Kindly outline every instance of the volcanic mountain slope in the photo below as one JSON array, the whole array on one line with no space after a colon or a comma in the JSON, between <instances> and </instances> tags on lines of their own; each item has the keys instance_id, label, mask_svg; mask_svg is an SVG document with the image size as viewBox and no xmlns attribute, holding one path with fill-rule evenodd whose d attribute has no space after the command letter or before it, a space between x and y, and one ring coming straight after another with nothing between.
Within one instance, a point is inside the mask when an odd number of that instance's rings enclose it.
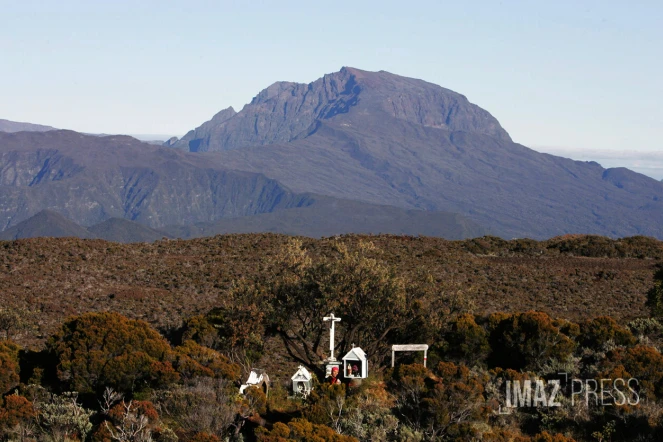
<instances>
[{"instance_id":1,"label":"volcanic mountain slope","mask_svg":"<svg viewBox=\"0 0 663 442\"><path fill-rule=\"evenodd\" d=\"M50 210L43 210L35 215L0 233L0 240L12 240L25 238L42 237L66 237L93 238L97 237L83 227L64 217L58 213Z\"/></svg>"},{"instance_id":2,"label":"volcanic mountain slope","mask_svg":"<svg viewBox=\"0 0 663 442\"><path fill-rule=\"evenodd\" d=\"M175 143L175 147L192 151L219 151L205 154L210 158L220 158L225 167L261 173L282 183L295 192L307 192L406 208L460 213L503 236L544 238L567 233L591 233L612 236L648 235L663 238L663 186L660 182L624 169L605 169L593 162L581 162L536 152L512 141L507 133L489 113L470 103L464 96L432 84L383 72L369 72L346 68L306 85L291 83L276 83L260 93L238 113L228 109Z\"/></svg>"},{"instance_id":3,"label":"volcanic mountain slope","mask_svg":"<svg viewBox=\"0 0 663 442\"><path fill-rule=\"evenodd\" d=\"M118 218L112 218L87 228L81 226L52 210L44 210L0 233L0 240L12 240L41 237L66 237L91 238L123 243L150 242L166 238L179 238L186 239L230 233L270 232L317 238L337 235L349 232L431 236L455 239L465 239L485 235L487 231L469 220L459 215L441 212L429 212L406 210L389 206L379 206L353 201L316 196L310 206L282 210L258 215L222 219L215 222L188 225L168 226L161 229L153 229L134 221Z\"/></svg>"},{"instance_id":4,"label":"volcanic mountain slope","mask_svg":"<svg viewBox=\"0 0 663 442\"><path fill-rule=\"evenodd\" d=\"M150 227L215 221L221 218L244 216L308 204L309 196L295 194L277 182L260 174L234 171L212 163L199 156L162 147L155 147L126 136L96 137L69 131L51 131L42 133L24 132L12 134L0 133L0 227L8 228L44 209L52 209L79 224L89 226L114 217L138 221Z\"/></svg>"},{"instance_id":5,"label":"volcanic mountain slope","mask_svg":"<svg viewBox=\"0 0 663 442\"><path fill-rule=\"evenodd\" d=\"M6 229L0 239L13 239L40 236L69 236L101 238L121 242L152 241L169 235L163 227L177 237L199 236L220 233L275 231L308 236L326 236L344 233L385 233L440 236L450 239L459 239L486 234L486 230L467 218L452 213L433 213L343 200L306 193L294 193L277 182L260 174L227 170L219 159L153 146L125 136L97 137L66 131L55 131L41 134L32 133L0 134L0 221Z\"/></svg>"},{"instance_id":6,"label":"volcanic mountain slope","mask_svg":"<svg viewBox=\"0 0 663 442\"><path fill-rule=\"evenodd\" d=\"M316 196L309 206L288 209L238 218L227 218L211 223L200 223L189 226L169 226L163 229L173 237L180 238L192 238L231 233L242 233L265 232L278 233L315 238L328 237L348 233L389 234L440 237L450 239L464 239L487 235L488 231L465 217L453 213L407 210L391 206L382 206L356 201Z\"/></svg>"},{"instance_id":7,"label":"volcanic mountain slope","mask_svg":"<svg viewBox=\"0 0 663 442\"><path fill-rule=\"evenodd\" d=\"M301 84L289 82L277 82L261 92L237 114L232 107L222 111L195 130L188 133L173 146L191 151L225 151L253 145L265 145L305 138L317 130L321 121L333 119L337 115L347 113L373 115L382 118L391 118L423 126L485 134L501 140L511 141L509 135L489 113L470 102L462 95L421 80L401 77L382 71L377 73L367 72L352 68L344 68L339 72L327 75L309 84Z\"/></svg>"},{"instance_id":8,"label":"volcanic mountain slope","mask_svg":"<svg viewBox=\"0 0 663 442\"><path fill-rule=\"evenodd\" d=\"M153 229L139 223L120 218L112 218L92 226L87 229L93 237L115 242L127 243L146 242L151 242L168 237L168 234L160 230Z\"/></svg>"},{"instance_id":9,"label":"volcanic mountain slope","mask_svg":"<svg viewBox=\"0 0 663 442\"><path fill-rule=\"evenodd\" d=\"M45 131L56 130L56 129L50 126L22 122L18 122L2 119L0 119L0 132L6 132L10 133L22 131L28 131L41 132Z\"/></svg>"},{"instance_id":10,"label":"volcanic mountain slope","mask_svg":"<svg viewBox=\"0 0 663 442\"><path fill-rule=\"evenodd\" d=\"M11 240L42 237L75 237L85 239L99 238L109 241L126 243L143 242L152 242L169 236L165 233L155 230L135 222L117 218L112 218L88 228L83 227L68 219L57 212L50 210L43 210L35 215L5 230L0 233L0 240Z\"/></svg>"}]
</instances>

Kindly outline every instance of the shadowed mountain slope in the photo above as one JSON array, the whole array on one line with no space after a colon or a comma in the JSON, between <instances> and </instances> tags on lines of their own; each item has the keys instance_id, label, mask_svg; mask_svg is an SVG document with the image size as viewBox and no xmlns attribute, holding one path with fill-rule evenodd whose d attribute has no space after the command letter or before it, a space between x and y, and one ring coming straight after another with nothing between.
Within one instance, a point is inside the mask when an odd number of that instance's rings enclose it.
<instances>
[{"instance_id":1,"label":"shadowed mountain slope","mask_svg":"<svg viewBox=\"0 0 663 442\"><path fill-rule=\"evenodd\" d=\"M52 209L85 227L113 218L132 220L156 229L166 226L211 225L219 221L312 206L316 208L299 218L320 225L305 233L314 236L338 231L338 226L353 226L352 231L400 232L402 223L412 216L423 220L421 213L389 210L394 219L388 230L379 220L388 210L373 207L375 218L356 224L364 209L339 201L342 210L334 212L322 203L319 195L380 206L394 206L401 209L458 214L500 236L544 238L571 233L599 234L613 237L643 235L663 238L663 183L622 168L606 169L593 162L579 162L534 151L513 142L494 117L461 95L424 81L378 72L346 68L308 84L280 82L266 88L238 113L230 107L179 140L169 140L170 147L151 146L128 136L92 137L69 131L0 133L0 229L6 229L44 209ZM213 231L243 231L251 224L255 229L290 232L297 220L296 211L286 215L260 217L239 225L235 219L224 227L204 227ZM416 233L431 234L437 227Z\"/></svg>"},{"instance_id":2,"label":"shadowed mountain slope","mask_svg":"<svg viewBox=\"0 0 663 442\"><path fill-rule=\"evenodd\" d=\"M349 200L343 200L326 197L316 197L314 202L309 206L244 217L224 219L211 223L200 223L189 226L171 226L161 229L178 238L191 238L230 233L245 233L266 232L279 233L316 238L333 236L350 232L355 233L417 235L455 239L473 238L487 234L487 230L466 218L453 213L407 210L391 206L382 206Z\"/></svg>"},{"instance_id":3,"label":"shadowed mountain slope","mask_svg":"<svg viewBox=\"0 0 663 442\"><path fill-rule=\"evenodd\" d=\"M96 237L87 230L56 212L49 210L44 210L28 219L23 221L4 231L0 232L0 240L11 240L38 237L67 237L92 238Z\"/></svg>"},{"instance_id":4,"label":"shadowed mountain slope","mask_svg":"<svg viewBox=\"0 0 663 442\"><path fill-rule=\"evenodd\" d=\"M435 213L380 206L291 191L276 181L255 173L229 170L223 166L222 159L150 145L126 136L96 137L65 131L55 131L44 133L0 134L0 221L7 229L4 238L9 239L43 236L64 236L95 237L122 242L151 241L168 235L159 228L176 225L176 235L184 237L223 232L243 232L280 231L309 236L322 236L342 233L371 232L421 234L456 239L485 234L486 230L464 217L448 213ZM43 217L42 209L54 209L61 213ZM53 229L66 221L69 228ZM49 225L53 216L57 216L55 227ZM258 214L270 214L265 217L253 217ZM291 213L288 209L302 209Z\"/></svg>"},{"instance_id":5,"label":"shadowed mountain slope","mask_svg":"<svg viewBox=\"0 0 663 442\"><path fill-rule=\"evenodd\" d=\"M95 137L68 131L51 131L42 133L24 132L12 134L0 133L0 227L7 228L47 208L51 208L79 224L89 226L114 217L138 221L150 227L214 221L224 217L244 216L307 204L307 196L295 194L277 182L260 174L229 170L200 156L147 144L126 136Z\"/></svg>"},{"instance_id":6,"label":"shadowed mountain slope","mask_svg":"<svg viewBox=\"0 0 663 442\"><path fill-rule=\"evenodd\" d=\"M52 210L44 210L0 233L0 240L11 240L42 237L75 237L85 239L91 239L95 238L124 243L143 242L150 242L169 236L165 233L155 230L135 222L116 218L112 218L89 228L83 227Z\"/></svg>"},{"instance_id":7,"label":"shadowed mountain slope","mask_svg":"<svg viewBox=\"0 0 663 442\"><path fill-rule=\"evenodd\" d=\"M110 241L125 243L146 242L152 242L169 236L168 234L160 230L156 230L135 222L119 218L111 218L107 220L87 228L88 232L96 238L104 239Z\"/></svg>"},{"instance_id":8,"label":"shadowed mountain slope","mask_svg":"<svg viewBox=\"0 0 663 442\"><path fill-rule=\"evenodd\" d=\"M95 238L124 243L151 242L165 238L195 238L227 233L271 232L318 238L346 233L380 233L431 236L452 239L464 239L485 235L487 231L471 221L459 215L444 213L407 210L388 206L379 206L353 201L311 196L312 203L306 207L279 210L271 213L225 219L210 223L199 223L187 226L170 226L157 230L129 220L113 218L87 228L81 226L51 210L44 210L35 215L0 233L0 240L11 240L42 237L64 237Z\"/></svg>"},{"instance_id":9,"label":"shadowed mountain slope","mask_svg":"<svg viewBox=\"0 0 663 442\"><path fill-rule=\"evenodd\" d=\"M423 81L406 78L384 72L369 72L346 68L308 84L277 83L264 90L238 113L223 111L223 117L205 124L176 143L178 147L195 151L220 151L204 155L230 168L266 174L296 192L307 192L405 208L460 213L503 236L544 238L569 233L588 233L612 236L648 235L663 238L663 185L658 181L624 169L605 169L596 163L576 161L536 152L514 142L489 113L470 103L461 95Z\"/></svg>"}]
</instances>

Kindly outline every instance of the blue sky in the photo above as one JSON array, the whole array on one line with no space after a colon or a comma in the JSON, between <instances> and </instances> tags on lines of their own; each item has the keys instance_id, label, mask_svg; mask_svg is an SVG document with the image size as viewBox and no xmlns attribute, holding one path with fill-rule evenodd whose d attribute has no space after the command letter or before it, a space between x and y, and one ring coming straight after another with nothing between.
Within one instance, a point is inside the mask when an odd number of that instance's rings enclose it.
<instances>
[{"instance_id":1,"label":"blue sky","mask_svg":"<svg viewBox=\"0 0 663 442\"><path fill-rule=\"evenodd\" d=\"M595 159L607 166L625 165L661 179L663 172L663 4L659 1L389 1L369 2L251 1L180 2L160 1L0 1L3 10L0 32L1 95L0 118L39 123L88 132L180 135L207 120L219 110L231 105L238 110L262 89L277 80L308 82L344 66L386 71L431 81L461 93L494 115L516 141L536 149L582 159Z\"/></svg>"}]
</instances>

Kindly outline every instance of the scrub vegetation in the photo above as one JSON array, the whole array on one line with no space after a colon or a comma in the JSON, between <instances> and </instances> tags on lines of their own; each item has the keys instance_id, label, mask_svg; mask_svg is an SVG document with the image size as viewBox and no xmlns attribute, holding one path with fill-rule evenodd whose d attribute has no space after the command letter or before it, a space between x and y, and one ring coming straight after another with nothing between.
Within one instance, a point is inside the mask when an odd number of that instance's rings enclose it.
<instances>
[{"instance_id":1,"label":"scrub vegetation","mask_svg":"<svg viewBox=\"0 0 663 442\"><path fill-rule=\"evenodd\" d=\"M98 240L41 239L0 242L0 391L0 436L3 440L186 441L256 440L261 441L572 441L660 440L663 435L663 358L658 348L663 338L661 298L663 243L642 236L617 240L591 236L568 236L541 242L488 237L452 242L433 238L386 236L347 236L317 240L264 234L223 236L194 240L121 245ZM569 395L569 381L563 381L558 406L507 407L507 384L557 380L565 372L570 380L635 379L624 403ZM368 355L369 377L360 383L326 384L322 362L328 355L328 326L321 319L332 311L343 320L336 324L336 355L358 344ZM317 376L309 397L290 397L289 380L301 363ZM418 354L399 354L396 367L391 369L391 344L429 343L427 368ZM250 386L242 396L238 388L253 367L265 369L273 382L269 391Z\"/></svg>"}]
</instances>

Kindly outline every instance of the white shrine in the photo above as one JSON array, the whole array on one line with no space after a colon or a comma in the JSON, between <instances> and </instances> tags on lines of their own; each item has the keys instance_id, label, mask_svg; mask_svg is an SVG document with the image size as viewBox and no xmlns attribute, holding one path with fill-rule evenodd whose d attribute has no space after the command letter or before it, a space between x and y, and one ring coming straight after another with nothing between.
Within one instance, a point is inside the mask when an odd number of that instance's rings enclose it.
<instances>
[{"instance_id":1,"label":"white shrine","mask_svg":"<svg viewBox=\"0 0 663 442\"><path fill-rule=\"evenodd\" d=\"M245 390L250 386L256 386L262 389L266 396L269 392L270 381L269 377L263 369L252 369L246 382L240 386L239 394L244 394Z\"/></svg>"},{"instance_id":2,"label":"white shrine","mask_svg":"<svg viewBox=\"0 0 663 442\"><path fill-rule=\"evenodd\" d=\"M304 367L300 365L298 370L292 377L292 384L293 392L295 396L301 396L305 398L309 395L312 389L312 377L309 371Z\"/></svg>"},{"instance_id":3,"label":"white shrine","mask_svg":"<svg viewBox=\"0 0 663 442\"><path fill-rule=\"evenodd\" d=\"M353 348L342 358L343 364L343 373L345 378L352 379L365 379L368 375L368 363L366 355L362 349L353 345Z\"/></svg>"}]
</instances>

